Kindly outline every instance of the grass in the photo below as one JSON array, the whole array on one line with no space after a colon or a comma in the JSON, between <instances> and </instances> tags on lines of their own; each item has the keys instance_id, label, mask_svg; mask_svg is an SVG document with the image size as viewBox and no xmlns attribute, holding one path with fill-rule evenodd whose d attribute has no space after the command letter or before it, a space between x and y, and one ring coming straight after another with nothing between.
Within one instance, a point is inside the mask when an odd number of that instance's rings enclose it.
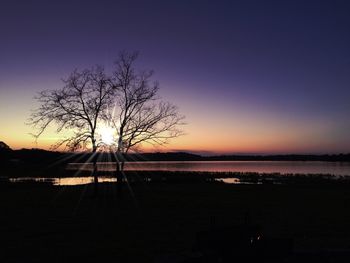
<instances>
[{"instance_id":1,"label":"grass","mask_svg":"<svg viewBox=\"0 0 350 263\"><path fill-rule=\"evenodd\" d=\"M231 185L215 182L191 182L175 181L171 183L160 182L131 184L134 196L124 187L123 199L117 199L115 185L110 183L101 184L98 198L92 198L92 185L62 187L52 186L48 184L22 183L14 184L4 183L0 184L0 225L2 257L9 262L74 262L106 262L112 258L114 262L152 262L161 255L189 253L195 241L196 232L209 228L211 216L215 217L219 225L233 225L242 223L245 213L249 212L253 222L262 225L265 235L276 237L294 237L296 247L304 249L350 248L350 212L348 208L350 204L350 192L347 184L305 184L277 185L268 184L256 185Z\"/></svg>"}]
</instances>

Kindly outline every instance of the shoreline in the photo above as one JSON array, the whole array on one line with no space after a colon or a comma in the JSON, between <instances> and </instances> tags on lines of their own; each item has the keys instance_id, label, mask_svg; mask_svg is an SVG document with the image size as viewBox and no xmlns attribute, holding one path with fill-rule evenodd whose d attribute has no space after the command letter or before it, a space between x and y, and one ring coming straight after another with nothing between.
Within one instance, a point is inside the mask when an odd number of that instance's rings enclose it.
<instances>
[{"instance_id":1,"label":"shoreline","mask_svg":"<svg viewBox=\"0 0 350 263\"><path fill-rule=\"evenodd\" d=\"M217 183L221 180L225 181L225 179L233 179L237 180L237 183L258 184L295 184L299 185L306 184L313 184L317 185L324 184L345 184L350 185L350 176L342 176L327 174L292 174L270 173L242 172L213 172L163 171L125 171L125 175L130 183L145 183L150 184L162 182L167 183L181 182L182 183ZM57 170L47 169L49 170L31 171L26 173L23 171L18 171L10 173L0 178L0 183L12 183L28 181L48 182L61 179L88 178L92 177L91 171ZM101 171L97 173L99 178L104 179L115 178L115 173L110 171Z\"/></svg>"}]
</instances>

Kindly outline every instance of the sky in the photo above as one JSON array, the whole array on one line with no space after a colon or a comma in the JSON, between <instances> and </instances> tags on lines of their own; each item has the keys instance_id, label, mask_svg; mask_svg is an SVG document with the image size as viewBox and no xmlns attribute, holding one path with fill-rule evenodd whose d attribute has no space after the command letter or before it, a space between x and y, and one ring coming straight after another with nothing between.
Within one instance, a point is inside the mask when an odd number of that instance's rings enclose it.
<instances>
[{"instance_id":1,"label":"sky","mask_svg":"<svg viewBox=\"0 0 350 263\"><path fill-rule=\"evenodd\" d=\"M53 128L49 129L36 144L30 134L34 130L26 124L32 110L39 106L33 98L37 92L46 89L55 89L63 86L61 79L67 77L75 68L82 69L99 64L111 69L120 50L139 51L138 67L155 71L154 79L159 81L161 98L177 105L186 118L185 135L173 140L165 147L153 150L191 151L206 154L253 153L260 154L283 153L350 153L350 85L350 1L259 1L181 1L11 1L3 0L0 11L0 139L14 149L38 147L46 149L62 135L55 134Z\"/></svg>"}]
</instances>

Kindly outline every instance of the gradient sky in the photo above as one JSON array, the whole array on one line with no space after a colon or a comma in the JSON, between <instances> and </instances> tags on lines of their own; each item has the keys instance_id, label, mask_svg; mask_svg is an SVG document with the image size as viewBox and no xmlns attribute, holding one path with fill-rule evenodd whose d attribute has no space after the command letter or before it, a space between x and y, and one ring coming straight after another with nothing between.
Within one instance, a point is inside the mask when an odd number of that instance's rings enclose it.
<instances>
[{"instance_id":1,"label":"gradient sky","mask_svg":"<svg viewBox=\"0 0 350 263\"><path fill-rule=\"evenodd\" d=\"M1 121L0 138L13 148L32 147L46 148L59 136L48 130L35 146L30 136L31 128L25 125L31 109L36 107L33 97L37 91L62 87L61 78L65 77L75 68L84 68L101 63L110 69L120 50L138 50L142 54L137 64L142 68L155 69L155 77L160 83L160 95L165 99L179 106L188 123L184 128L187 135L172 141L165 150L183 150L213 153L331 153L350 152L350 1L342 1L177 1L1 1L0 18L0 117Z\"/></svg>"}]
</instances>

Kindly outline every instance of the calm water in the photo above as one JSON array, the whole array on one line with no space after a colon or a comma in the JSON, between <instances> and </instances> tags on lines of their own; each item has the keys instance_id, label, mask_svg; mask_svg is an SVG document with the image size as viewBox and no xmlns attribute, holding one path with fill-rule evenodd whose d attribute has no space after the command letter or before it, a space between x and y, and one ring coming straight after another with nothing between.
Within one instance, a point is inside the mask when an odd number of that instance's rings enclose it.
<instances>
[{"instance_id":1,"label":"calm water","mask_svg":"<svg viewBox=\"0 0 350 263\"><path fill-rule=\"evenodd\" d=\"M165 162L131 162L125 164L125 170L144 171L192 171L227 172L247 172L270 173L293 174L317 174L350 175L350 163L331 162L291 161L185 161L181 162L173 161L169 161ZM84 164L72 163L67 166L67 169L74 170L92 170L92 164ZM98 163L98 170L111 171L115 170L115 163Z\"/></svg>"},{"instance_id":2,"label":"calm water","mask_svg":"<svg viewBox=\"0 0 350 263\"><path fill-rule=\"evenodd\" d=\"M292 174L326 174L350 176L350 163L324 162L312 162L290 161L218 161L202 162L198 161L192 162L187 161L185 162L136 162L126 163L125 170L142 171L187 171L228 172L248 172L269 173ZM26 181L45 182L63 186L68 185L80 185L93 183L93 177L77 177L57 178L9 178L10 182L22 182ZM72 170L92 170L92 164L84 164L72 163L68 165L67 169ZM98 163L98 169L105 171L115 171L115 163ZM240 180L236 178L218 178L215 180L233 184L241 184ZM117 179L113 177L100 177L98 182L116 182Z\"/></svg>"},{"instance_id":3,"label":"calm water","mask_svg":"<svg viewBox=\"0 0 350 263\"><path fill-rule=\"evenodd\" d=\"M9 181L14 183L19 182L37 182L50 183L54 185L60 186L79 185L89 184L94 182L94 178L92 177L76 177L56 178L37 178L27 177L24 177L20 178L10 178ZM99 177L99 182L116 182L117 180L116 178L110 177Z\"/></svg>"},{"instance_id":4,"label":"calm water","mask_svg":"<svg viewBox=\"0 0 350 263\"><path fill-rule=\"evenodd\" d=\"M19 182L37 182L50 183L57 186L65 186L80 185L91 184L95 181L93 177L77 177L55 178L37 178L27 177L23 177L21 178L10 178L9 181L14 183ZM216 181L219 181L230 184L242 184L242 183L239 179L235 178L217 178ZM114 177L99 177L99 181L100 183L105 182L117 182L117 179ZM245 182L243 182L243 184L248 184Z\"/></svg>"}]
</instances>

